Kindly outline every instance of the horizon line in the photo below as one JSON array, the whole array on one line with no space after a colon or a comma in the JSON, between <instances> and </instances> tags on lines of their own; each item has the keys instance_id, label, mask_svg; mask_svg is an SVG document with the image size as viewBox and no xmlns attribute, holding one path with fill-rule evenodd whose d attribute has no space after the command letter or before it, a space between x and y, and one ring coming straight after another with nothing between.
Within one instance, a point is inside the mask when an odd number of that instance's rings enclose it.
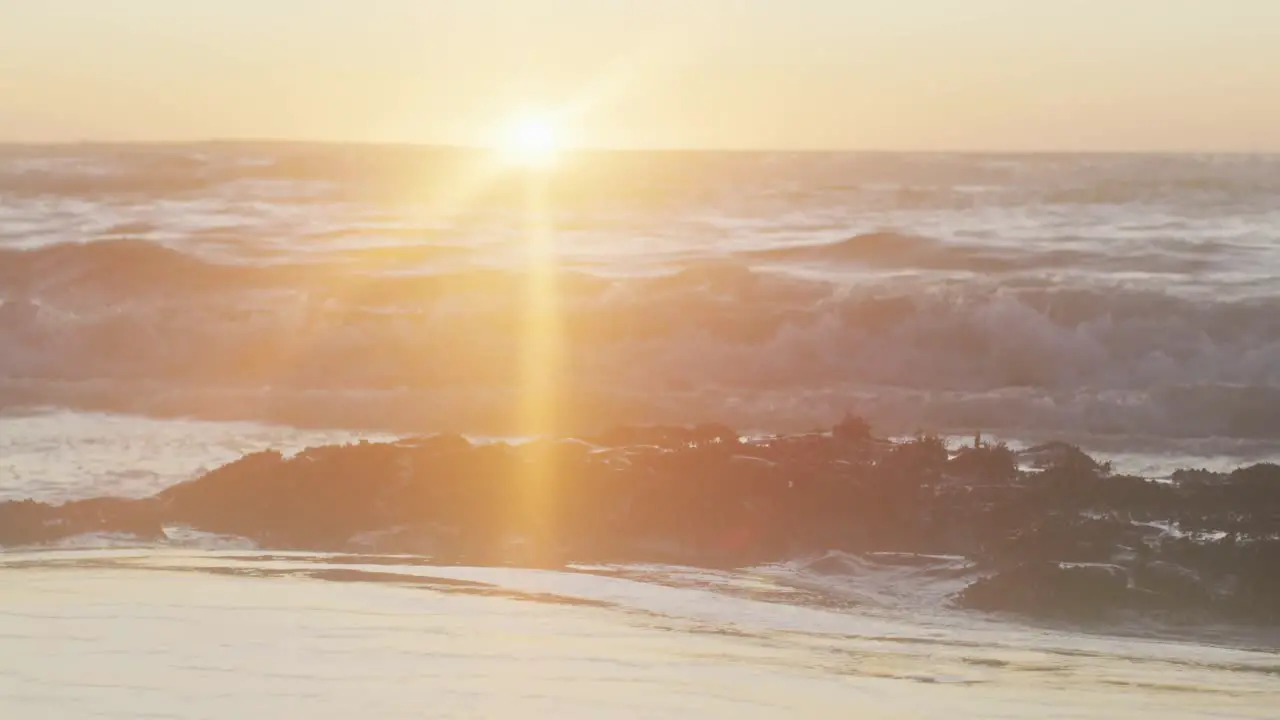
<instances>
[{"instance_id":1,"label":"horizon line","mask_svg":"<svg viewBox=\"0 0 1280 720\"><path fill-rule=\"evenodd\" d=\"M729 154L922 154L955 155L1252 155L1268 156L1280 155L1280 148L1251 150L1235 149L1071 149L1057 148L1029 149L991 148L925 148L921 147L881 148L834 147L765 147L663 146L641 147L593 146L571 146L560 149L561 154L590 153L634 154L646 153ZM396 140L326 139L254 137L212 137L195 139L123 140L115 139L33 140L0 140L0 148L24 148L106 146L135 147L221 145L280 145L373 147L462 152L495 152L495 147L485 145Z\"/></svg>"}]
</instances>

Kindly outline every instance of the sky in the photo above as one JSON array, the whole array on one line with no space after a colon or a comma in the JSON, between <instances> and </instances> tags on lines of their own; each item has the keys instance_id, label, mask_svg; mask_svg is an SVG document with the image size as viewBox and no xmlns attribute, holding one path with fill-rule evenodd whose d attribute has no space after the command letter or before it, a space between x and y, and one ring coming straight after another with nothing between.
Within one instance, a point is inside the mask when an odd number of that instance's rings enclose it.
<instances>
[{"instance_id":1,"label":"sky","mask_svg":"<svg viewBox=\"0 0 1280 720\"><path fill-rule=\"evenodd\" d=\"M483 145L493 143L514 116L530 112L554 116L563 143L591 147L921 150L1280 151L1280 0L592 0L0 0L0 141L152 141L247 138Z\"/></svg>"}]
</instances>

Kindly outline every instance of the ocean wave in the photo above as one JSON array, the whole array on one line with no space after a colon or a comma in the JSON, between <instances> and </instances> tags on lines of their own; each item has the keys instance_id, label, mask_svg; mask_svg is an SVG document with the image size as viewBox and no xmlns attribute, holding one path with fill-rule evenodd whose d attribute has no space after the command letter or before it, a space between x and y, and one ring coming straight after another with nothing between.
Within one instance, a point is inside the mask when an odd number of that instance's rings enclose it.
<instances>
[{"instance_id":1,"label":"ocean wave","mask_svg":"<svg viewBox=\"0 0 1280 720\"><path fill-rule=\"evenodd\" d=\"M731 263L706 263L666 277L601 278L564 270L554 278L565 341L590 352L623 342L648 343L653 359L679 364L681 347L693 355L740 350L782 362L779 372L823 370L811 380L861 378L889 384L919 385L919 370L943 371L929 383L955 389L1068 385L1074 380L1097 380L1100 386L1129 389L1171 380L1274 384L1280 317L1268 300L1202 301L1149 290L1058 287L1048 282L1008 288L984 281L923 282L906 279L852 286L756 271ZM464 353L468 344L515 341L510 325L521 318L530 284L525 274L495 269L421 276L381 277L351 276L338 283L322 272L296 284L298 268L246 268L205 263L146 243L107 244L82 263L67 262L65 248L21 252L22 262L0 264L0 276L13 288L58 276L68 292L85 293L95 283L135 296L146 282L167 283L179 290L207 287L214 299L175 294L121 309L108 307L96 312L60 313L62 295L25 297L15 292L4 306L10 332L22 330L31 336L112 325L126 336L148 332L200 334L232 341L248 313L265 329L290 334L314 331L313 340L340 341L343 332L357 332L387 348L427 335ZM295 294L306 313L285 303L257 307L235 291L268 286ZM764 369L736 365L719 371L759 376Z\"/></svg>"},{"instance_id":2,"label":"ocean wave","mask_svg":"<svg viewBox=\"0 0 1280 720\"><path fill-rule=\"evenodd\" d=\"M696 409L755 428L827 420L852 402L893 425L915 422L941 428L1000 428L1189 436L1280 437L1280 314L1274 301L1193 300L1155 291L1039 285L1011 288L985 282L917 283L905 280L854 287L749 270L736 264L704 264L671 276L609 279L568 272L542 287L517 272L481 270L436 276L289 285L291 294L260 299L218 292L220 278L210 277L207 297L191 297L192 280L173 280L174 294L120 305L16 299L0 305L0 375L14 382L155 382L174 396L204 396L207 388L269 389L277 393L404 393L416 403L453 393L459 417L490 415L519 391L523 343L534 288L558 288L550 314L560 358L547 377L564 395L565 405L597 417L609 411L648 417ZM176 275L189 264L182 256L133 247L145 261ZM139 283L114 276L102 269L103 282ZM249 267L215 272L259 272Z\"/></svg>"},{"instance_id":3,"label":"ocean wave","mask_svg":"<svg viewBox=\"0 0 1280 720\"><path fill-rule=\"evenodd\" d=\"M906 264L899 258L915 258L935 254L944 248L941 243L930 238L910 235L889 231L877 231L853 236L836 242L810 245L786 246L759 251L754 253L760 257L784 259L823 260L875 260L894 257L893 264Z\"/></svg>"},{"instance_id":4,"label":"ocean wave","mask_svg":"<svg viewBox=\"0 0 1280 720\"><path fill-rule=\"evenodd\" d=\"M237 262L148 240L110 235L101 240L52 244L31 248L0 248L0 298L46 300L54 303L127 304L162 296L169 301L220 296L232 303L238 294L272 291L363 306L384 305L408 309L451 296L484 305L475 292L498 299L524 283L526 259L517 246L487 252L458 243L376 242L367 237L341 246L286 253L254 249L251 241L236 244ZM745 295L755 303L754 313L769 313L768 303L820 302L840 291L891 283L870 281L860 269L896 272L895 283L908 282L915 288L932 271L956 271L950 279L1001 275L1006 292L1042 291L1047 297L1055 293L1038 274L1044 271L1087 273L1095 267L1111 272L1180 274L1206 268L1214 262L1201 253L1187 254L1138 251L1104 253L1072 248L1022 250L961 244L886 231L856 236L832 243L794 245L728 254L723 257L666 264L665 272L648 270L641 277L613 272L599 273L595 264L564 258L555 273L557 289L572 301L633 295L641 304L666 294L699 292ZM1064 288L1052 303L1082 306L1099 300L1066 297L1071 293L1099 295L1103 304L1111 301L1106 292ZM822 283L781 277L798 266L821 270ZM935 288L947 289L948 278L933 278Z\"/></svg>"},{"instance_id":5,"label":"ocean wave","mask_svg":"<svg viewBox=\"0 0 1280 720\"><path fill-rule=\"evenodd\" d=\"M299 256L292 261L263 263L221 262L191 254L162 243L124 237L85 242L60 243L32 248L0 248L0 298L31 301L47 300L55 304L79 301L93 305L128 304L160 297L172 301L219 295L234 303L236 295L261 291L325 294L325 287L364 287L367 302L378 302L377 298L425 298L485 282L486 270L474 270L443 276L420 270L435 260L459 258L471 250L448 245L370 246L330 250L314 257Z\"/></svg>"},{"instance_id":6,"label":"ocean wave","mask_svg":"<svg viewBox=\"0 0 1280 720\"><path fill-rule=\"evenodd\" d=\"M1217 259L1212 255L1228 252L1220 244L1164 242L1159 248L1082 246L1068 238L1053 243L1039 242L1020 247L1003 244L967 242L940 239L885 230L856 235L832 242L797 244L744 252L734 256L749 261L769 261L781 263L802 263L831 270L848 265L877 270L912 271L957 271L967 273L1024 273L1028 271L1069 271L1077 273L1097 272L1102 273L1183 274L1211 269Z\"/></svg>"},{"instance_id":7,"label":"ocean wave","mask_svg":"<svg viewBox=\"0 0 1280 720\"><path fill-rule=\"evenodd\" d=\"M73 289L78 293L95 292L122 298L134 293L173 291L181 292L234 290L244 283L237 281L235 268L204 261L163 245L146 241L123 238L92 242L58 244L29 249L0 249L0 291L21 297L34 297Z\"/></svg>"},{"instance_id":8,"label":"ocean wave","mask_svg":"<svg viewBox=\"0 0 1280 720\"><path fill-rule=\"evenodd\" d=\"M856 235L834 242L783 246L750 252L746 257L765 260L814 263L856 263L863 266L883 269L958 270L978 272L999 272L1012 270L1026 265L1017 259L990 247L966 246L948 243L932 238L889 231L879 231ZM1045 264L1058 264L1059 259ZM1018 253L1023 256L1037 253Z\"/></svg>"}]
</instances>

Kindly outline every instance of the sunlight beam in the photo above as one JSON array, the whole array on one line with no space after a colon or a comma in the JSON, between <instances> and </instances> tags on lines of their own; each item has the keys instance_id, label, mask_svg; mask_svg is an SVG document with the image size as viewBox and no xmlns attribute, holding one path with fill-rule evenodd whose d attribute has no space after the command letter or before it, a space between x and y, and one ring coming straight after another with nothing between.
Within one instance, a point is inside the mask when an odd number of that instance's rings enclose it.
<instances>
[{"instance_id":1,"label":"sunlight beam","mask_svg":"<svg viewBox=\"0 0 1280 720\"><path fill-rule=\"evenodd\" d=\"M555 439L561 422L561 363L564 349L561 322L560 294L557 285L557 257L552 226L548 175L535 173L525 178L525 271L524 305L521 320L519 426L524 437ZM535 441L527 458L527 474L518 479L520 516L517 525L525 530L535 560L547 557L555 536L555 509L558 504L558 485L552 443Z\"/></svg>"}]
</instances>

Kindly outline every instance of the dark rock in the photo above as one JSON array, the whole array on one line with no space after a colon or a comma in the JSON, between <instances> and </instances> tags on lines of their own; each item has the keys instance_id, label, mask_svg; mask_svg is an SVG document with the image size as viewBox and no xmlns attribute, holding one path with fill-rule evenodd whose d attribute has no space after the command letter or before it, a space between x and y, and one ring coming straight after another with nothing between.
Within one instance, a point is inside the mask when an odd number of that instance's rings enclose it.
<instances>
[{"instance_id":1,"label":"dark rock","mask_svg":"<svg viewBox=\"0 0 1280 720\"><path fill-rule=\"evenodd\" d=\"M861 444L872 440L872 429L869 423L862 417L846 413L842 420L832 428L832 437L838 444Z\"/></svg>"},{"instance_id":2,"label":"dark rock","mask_svg":"<svg viewBox=\"0 0 1280 720\"><path fill-rule=\"evenodd\" d=\"M143 540L162 540L166 537L161 524L161 508L154 500L131 500L115 498L96 498L87 500L75 501L56 506L30 501L0 503L0 544L9 546L45 544L84 534L97 533L115 533L131 535Z\"/></svg>"},{"instance_id":3,"label":"dark rock","mask_svg":"<svg viewBox=\"0 0 1280 720\"><path fill-rule=\"evenodd\" d=\"M949 475L967 481L977 483L1007 483L1016 479L1018 471L1016 454L1005 444L1000 443L992 445L985 444L962 448L947 462L947 471Z\"/></svg>"},{"instance_id":4,"label":"dark rock","mask_svg":"<svg viewBox=\"0 0 1280 720\"><path fill-rule=\"evenodd\" d=\"M950 457L944 440L936 436L920 435L911 440L897 445L881 459L880 464L884 469L897 474L910 476L928 480L933 480L939 477L945 469Z\"/></svg>"},{"instance_id":5,"label":"dark rock","mask_svg":"<svg viewBox=\"0 0 1280 720\"><path fill-rule=\"evenodd\" d=\"M274 452L255 453L143 501L102 498L53 506L27 501L0 504L0 545L44 543L87 532L123 532L147 539L163 539L162 523L244 537L266 548L336 551L374 547L429 554L442 561L552 565L569 561L668 562L720 567L746 566L838 551L965 555L995 574L971 586L956 600L966 607L1015 611L1045 617L1100 617L1110 610L1204 614L1220 620L1280 623L1280 467L1260 464L1206 481L1193 475L1171 484L1117 474L1072 446L1053 442L1020 457L1035 460L1045 469L1022 473L1007 447L979 443L950 454L941 438L925 436L898 443L871 437L864 423L850 416L831 432L779 437L747 443L726 426L617 428L590 439L546 439L524 445L474 444L453 435L306 449L290 459Z\"/></svg>"},{"instance_id":6,"label":"dark rock","mask_svg":"<svg viewBox=\"0 0 1280 720\"><path fill-rule=\"evenodd\" d=\"M1094 474L1102 474L1110 471L1109 464L1099 463L1076 446L1055 441L1031 447L1017 454L1020 459L1041 470L1056 469L1070 472Z\"/></svg>"}]
</instances>

